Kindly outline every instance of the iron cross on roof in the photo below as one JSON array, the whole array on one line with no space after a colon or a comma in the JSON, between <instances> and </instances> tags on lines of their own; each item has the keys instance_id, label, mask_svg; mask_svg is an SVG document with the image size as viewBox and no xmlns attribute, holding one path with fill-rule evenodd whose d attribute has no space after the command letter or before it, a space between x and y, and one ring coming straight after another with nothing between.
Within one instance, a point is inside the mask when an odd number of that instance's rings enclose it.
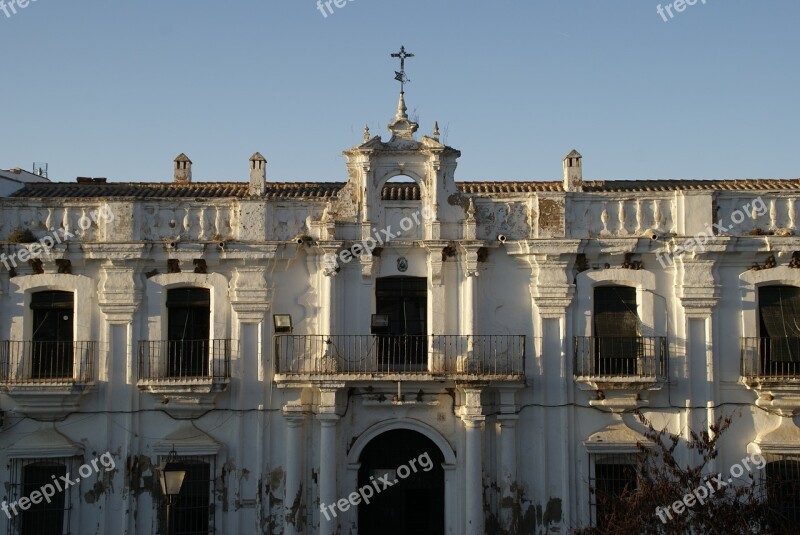
<instances>
[{"instance_id":1,"label":"iron cross on roof","mask_svg":"<svg viewBox=\"0 0 800 535\"><path fill-rule=\"evenodd\" d=\"M404 68L405 60L408 58L414 57L414 54L406 52L404 46L401 46L400 53L392 53L391 57L400 59L400 65L401 69L399 72L395 70L395 79L401 83L401 92L405 91L404 90L404 84L411 81L406 77Z\"/></svg>"}]
</instances>

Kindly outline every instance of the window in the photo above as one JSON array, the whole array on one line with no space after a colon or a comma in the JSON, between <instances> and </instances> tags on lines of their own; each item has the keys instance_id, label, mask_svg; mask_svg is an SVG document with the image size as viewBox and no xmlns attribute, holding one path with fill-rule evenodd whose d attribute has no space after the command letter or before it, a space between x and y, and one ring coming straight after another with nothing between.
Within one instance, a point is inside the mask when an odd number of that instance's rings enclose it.
<instances>
[{"instance_id":1,"label":"window","mask_svg":"<svg viewBox=\"0 0 800 535\"><path fill-rule=\"evenodd\" d=\"M376 314L388 316L388 333L378 337L379 360L382 368L398 371L418 369L427 365L427 279L412 277L389 277L376 280Z\"/></svg>"},{"instance_id":2,"label":"window","mask_svg":"<svg viewBox=\"0 0 800 535\"><path fill-rule=\"evenodd\" d=\"M209 375L210 323L210 293L208 289L202 288L179 288L168 291L166 304L168 309L167 373L169 377L200 377Z\"/></svg>"},{"instance_id":3,"label":"window","mask_svg":"<svg viewBox=\"0 0 800 535\"><path fill-rule=\"evenodd\" d=\"M212 502L214 465L213 457L179 457L179 461L186 465L187 470L181 490L172 510L172 521L174 535L197 535L214 533L214 507ZM162 522L166 520L165 507L163 500L160 509L163 515Z\"/></svg>"},{"instance_id":4,"label":"window","mask_svg":"<svg viewBox=\"0 0 800 535\"><path fill-rule=\"evenodd\" d=\"M772 454L765 456L767 461L766 470L766 482L767 498L774 524L772 528L786 527L790 526L795 527L800 521L800 455L780 455Z\"/></svg>"},{"instance_id":5,"label":"window","mask_svg":"<svg viewBox=\"0 0 800 535\"><path fill-rule=\"evenodd\" d=\"M595 525L602 528L608 525L616 500L626 492L634 491L637 487L637 482L635 465L636 457L631 454L593 454L590 464L590 476L591 496L592 500L590 504L595 522Z\"/></svg>"},{"instance_id":6,"label":"window","mask_svg":"<svg viewBox=\"0 0 800 535\"><path fill-rule=\"evenodd\" d=\"M33 325L31 341L30 360L30 372L28 376L32 379L48 379L73 377L73 361L74 294L70 292L56 291L35 292L31 298L32 321Z\"/></svg>"},{"instance_id":7,"label":"window","mask_svg":"<svg viewBox=\"0 0 800 535\"><path fill-rule=\"evenodd\" d=\"M57 489L48 502L44 500L37 504L31 503L26 512L17 507L19 513L9 525L9 533L23 535L61 535L69 532L71 505L71 493L69 489L61 493ZM55 481L70 473L72 459L57 458L59 459L13 459L11 463L10 476L11 474L9 505L23 497L29 497L33 491L40 491L46 485L53 486Z\"/></svg>"},{"instance_id":8,"label":"window","mask_svg":"<svg viewBox=\"0 0 800 535\"><path fill-rule=\"evenodd\" d=\"M595 371L600 375L637 375L637 360L642 356L643 350L639 327L639 319L637 313L636 288L621 286L601 286L594 289L594 299Z\"/></svg>"},{"instance_id":9,"label":"window","mask_svg":"<svg viewBox=\"0 0 800 535\"><path fill-rule=\"evenodd\" d=\"M760 345L760 354L762 369L770 375L795 375L800 374L800 287L780 286L767 286L759 288L759 309L761 334Z\"/></svg>"}]
</instances>

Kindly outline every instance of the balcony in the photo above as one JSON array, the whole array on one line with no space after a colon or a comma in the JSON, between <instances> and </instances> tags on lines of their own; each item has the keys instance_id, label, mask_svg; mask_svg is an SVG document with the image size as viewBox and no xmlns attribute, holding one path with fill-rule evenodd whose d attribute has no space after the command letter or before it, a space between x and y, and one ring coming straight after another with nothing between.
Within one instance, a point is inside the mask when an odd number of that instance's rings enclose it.
<instances>
[{"instance_id":1,"label":"balcony","mask_svg":"<svg viewBox=\"0 0 800 535\"><path fill-rule=\"evenodd\" d=\"M200 414L213 407L216 396L225 390L230 381L230 374L232 341L228 339L174 341L173 340L139 341L138 387L142 390L152 394L162 396L169 409L184 413Z\"/></svg>"},{"instance_id":2,"label":"balcony","mask_svg":"<svg viewBox=\"0 0 800 535\"><path fill-rule=\"evenodd\" d=\"M776 409L789 415L800 414L800 337L744 337L742 341L742 384L758 393L757 405Z\"/></svg>"},{"instance_id":3,"label":"balcony","mask_svg":"<svg viewBox=\"0 0 800 535\"><path fill-rule=\"evenodd\" d=\"M601 337L574 337L574 370L575 378L582 390L595 390L598 399L590 401L590 404L615 409L625 410L646 405L646 400L642 399L643 392L660 389L667 377L668 345L666 337L624 336L605 336Z\"/></svg>"},{"instance_id":4,"label":"balcony","mask_svg":"<svg viewBox=\"0 0 800 535\"><path fill-rule=\"evenodd\" d=\"M332 335L301 335L279 334L274 336L274 350L277 381L289 381L295 379L315 379L385 380L389 381L410 380L483 380L520 381L524 379L525 335Z\"/></svg>"},{"instance_id":5,"label":"balcony","mask_svg":"<svg viewBox=\"0 0 800 535\"><path fill-rule=\"evenodd\" d=\"M93 341L73 342L21 341L1 341L0 346L0 388L11 396L17 404L16 410L30 414L59 415L77 410L81 397L93 387L94 366L98 349L97 343Z\"/></svg>"}]
</instances>

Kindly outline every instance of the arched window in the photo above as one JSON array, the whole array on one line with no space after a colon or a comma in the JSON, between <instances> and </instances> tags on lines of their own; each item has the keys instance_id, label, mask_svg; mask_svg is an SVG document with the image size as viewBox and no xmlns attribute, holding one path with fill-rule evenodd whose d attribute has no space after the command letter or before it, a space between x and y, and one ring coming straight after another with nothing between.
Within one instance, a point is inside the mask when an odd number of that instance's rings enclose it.
<instances>
[{"instance_id":1,"label":"arched window","mask_svg":"<svg viewBox=\"0 0 800 535\"><path fill-rule=\"evenodd\" d=\"M382 200L415 201L420 199L420 187L412 177L405 175L399 175L391 178L384 184L382 192Z\"/></svg>"}]
</instances>

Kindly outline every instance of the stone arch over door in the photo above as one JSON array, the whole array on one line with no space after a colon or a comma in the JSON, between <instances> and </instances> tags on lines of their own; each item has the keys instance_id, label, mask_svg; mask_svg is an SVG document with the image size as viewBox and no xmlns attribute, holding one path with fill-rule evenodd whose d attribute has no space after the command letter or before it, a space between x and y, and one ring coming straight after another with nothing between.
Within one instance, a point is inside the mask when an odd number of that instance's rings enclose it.
<instances>
[{"instance_id":1,"label":"stone arch over door","mask_svg":"<svg viewBox=\"0 0 800 535\"><path fill-rule=\"evenodd\" d=\"M434 428L420 421L409 419L397 419L384 421L374 424L362 433L353 443L347 455L348 468L346 477L345 488L350 489L358 489L358 476L361 465L360 459L365 449L373 439L389 431L402 430L417 432L432 442L439 450L443 459L442 466L444 474L444 534L449 535L457 535L460 531L460 523L457 514L460 489L457 478L456 463L456 454L449 442ZM357 507L350 510L348 519L350 524L357 527L358 523Z\"/></svg>"}]
</instances>

